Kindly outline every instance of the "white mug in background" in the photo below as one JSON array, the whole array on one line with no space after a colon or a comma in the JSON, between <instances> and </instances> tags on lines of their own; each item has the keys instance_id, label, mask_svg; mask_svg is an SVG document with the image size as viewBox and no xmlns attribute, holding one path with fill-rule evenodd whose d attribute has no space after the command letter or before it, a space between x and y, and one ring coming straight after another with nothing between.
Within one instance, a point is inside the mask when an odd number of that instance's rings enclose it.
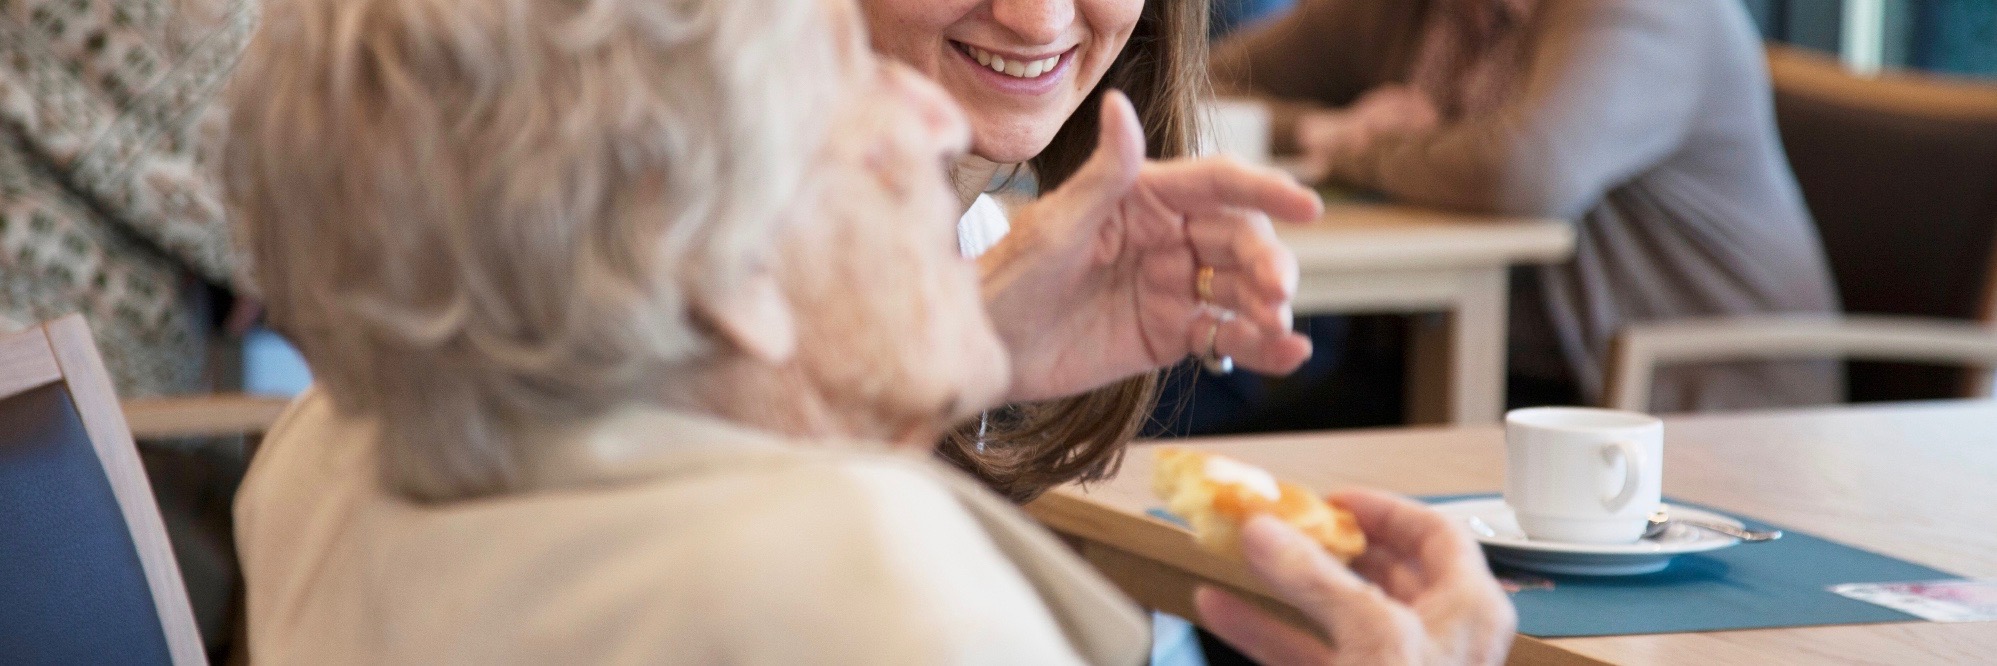
<instances>
[{"instance_id":1,"label":"white mug in background","mask_svg":"<svg viewBox=\"0 0 1997 666\"><path fill-rule=\"evenodd\" d=\"M1206 123L1194 154L1201 156L1228 155L1250 164L1268 164L1271 160L1271 115L1267 106L1259 101L1233 98L1217 98L1208 100L1201 105L1200 111Z\"/></svg>"},{"instance_id":2,"label":"white mug in background","mask_svg":"<svg viewBox=\"0 0 1997 666\"><path fill-rule=\"evenodd\" d=\"M1590 408L1544 407L1510 411L1506 416L1507 461L1504 497L1527 536L1536 540L1596 544L1633 543L1642 536L1649 514L1661 503L1662 421L1642 413Z\"/></svg>"}]
</instances>

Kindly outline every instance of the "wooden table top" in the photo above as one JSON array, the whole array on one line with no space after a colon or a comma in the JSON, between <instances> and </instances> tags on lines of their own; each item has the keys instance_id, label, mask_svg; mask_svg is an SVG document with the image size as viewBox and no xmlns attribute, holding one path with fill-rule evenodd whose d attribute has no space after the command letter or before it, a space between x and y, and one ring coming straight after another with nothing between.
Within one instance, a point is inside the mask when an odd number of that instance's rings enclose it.
<instances>
[{"instance_id":1,"label":"wooden table top","mask_svg":"<svg viewBox=\"0 0 1997 666\"><path fill-rule=\"evenodd\" d=\"M1997 402L1979 401L1864 406L1793 411L1666 417L1666 494L1971 577L1997 577ZM1503 466L1502 426L1465 428L1427 428L1186 440L1177 443L1220 452L1273 469L1280 475L1323 491L1360 484L1415 495L1491 492L1501 489ZM1997 656L1997 623L1905 623L1550 640L1545 642L1578 656L1615 663L1758 663L1821 661L1886 663L1985 662ZM1084 489L1061 489L1062 499L1082 499L1134 514L1159 504L1149 493L1151 457L1141 446L1133 451L1118 478Z\"/></svg>"},{"instance_id":2,"label":"wooden table top","mask_svg":"<svg viewBox=\"0 0 1997 666\"><path fill-rule=\"evenodd\" d=\"M1554 218L1514 217L1469 214L1391 204L1329 201L1324 217L1309 225L1278 225L1278 234L1296 254L1304 271L1346 271L1386 269L1484 267L1565 261L1573 251L1575 240L1573 224Z\"/></svg>"}]
</instances>

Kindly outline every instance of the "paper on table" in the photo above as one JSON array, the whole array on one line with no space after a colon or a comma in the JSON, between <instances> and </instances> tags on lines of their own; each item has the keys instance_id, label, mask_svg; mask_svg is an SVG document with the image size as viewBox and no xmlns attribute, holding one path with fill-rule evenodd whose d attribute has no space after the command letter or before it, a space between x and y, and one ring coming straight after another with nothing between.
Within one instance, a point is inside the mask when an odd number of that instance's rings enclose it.
<instances>
[{"instance_id":1,"label":"paper on table","mask_svg":"<svg viewBox=\"0 0 1997 666\"><path fill-rule=\"evenodd\" d=\"M1997 580L1939 580L1935 581L1891 583L1855 583L1832 586L1828 590L1840 595L1890 608L1935 622L1972 622L1997 620Z\"/></svg>"}]
</instances>

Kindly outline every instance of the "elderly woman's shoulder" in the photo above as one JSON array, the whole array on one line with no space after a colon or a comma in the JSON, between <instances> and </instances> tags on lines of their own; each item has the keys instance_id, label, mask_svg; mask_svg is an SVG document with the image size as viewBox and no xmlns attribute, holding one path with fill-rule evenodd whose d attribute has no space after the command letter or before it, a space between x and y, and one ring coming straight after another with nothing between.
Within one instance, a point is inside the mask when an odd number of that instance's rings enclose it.
<instances>
[{"instance_id":1,"label":"elderly woman's shoulder","mask_svg":"<svg viewBox=\"0 0 1997 666\"><path fill-rule=\"evenodd\" d=\"M759 460L731 468L717 469L711 477L661 484L660 489L715 493L702 504L711 502L714 515L723 519L698 522L705 543L722 544L737 539L767 544L773 530L817 538L818 553L853 558L898 558L894 551L947 543L947 548L985 544L978 522L946 482L941 471L920 462L886 454L807 454L795 459L780 456L775 463Z\"/></svg>"},{"instance_id":2,"label":"elderly woman's shoulder","mask_svg":"<svg viewBox=\"0 0 1997 666\"><path fill-rule=\"evenodd\" d=\"M714 630L693 633L727 644L716 648L733 655L755 654L751 662L810 662L841 652L877 663L952 663L982 655L1013 655L1038 663L1072 662L1073 650L1032 585L940 475L926 465L889 456L859 455L820 458L794 465L740 468L696 482L709 498L680 506L687 513L654 516L649 545L625 550L628 566L592 566L597 575L614 577L638 569L650 571L648 585L621 584L633 599L668 597L685 606L658 619L697 613ZM769 633L738 640L722 627L763 626Z\"/></svg>"}]
</instances>

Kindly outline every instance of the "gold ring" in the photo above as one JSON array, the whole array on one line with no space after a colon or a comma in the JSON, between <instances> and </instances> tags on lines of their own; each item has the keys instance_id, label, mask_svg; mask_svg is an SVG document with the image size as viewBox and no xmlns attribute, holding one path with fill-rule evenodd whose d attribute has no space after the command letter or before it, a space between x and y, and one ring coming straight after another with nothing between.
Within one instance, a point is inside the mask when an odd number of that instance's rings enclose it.
<instances>
[{"instance_id":1,"label":"gold ring","mask_svg":"<svg viewBox=\"0 0 1997 666\"><path fill-rule=\"evenodd\" d=\"M1200 266L1196 274L1195 287L1198 300L1202 303L1213 303L1213 296L1212 285L1216 270L1210 266Z\"/></svg>"}]
</instances>

